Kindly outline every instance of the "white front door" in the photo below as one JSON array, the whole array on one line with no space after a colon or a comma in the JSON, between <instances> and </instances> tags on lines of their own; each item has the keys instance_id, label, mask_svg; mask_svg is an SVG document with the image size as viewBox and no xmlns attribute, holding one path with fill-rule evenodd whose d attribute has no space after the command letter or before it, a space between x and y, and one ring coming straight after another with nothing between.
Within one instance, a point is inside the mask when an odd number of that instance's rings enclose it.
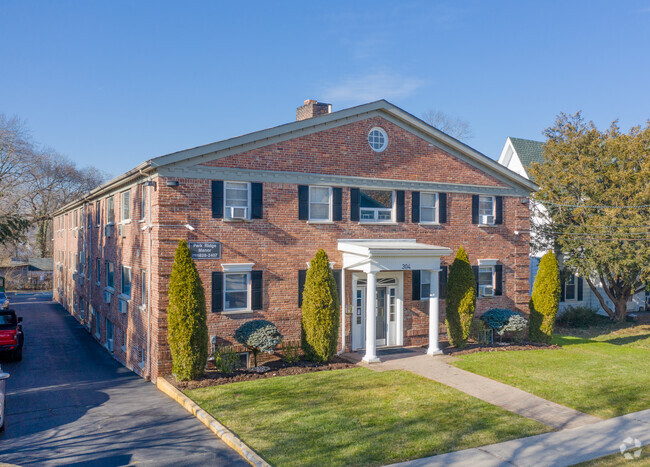
<instances>
[{"instance_id":1,"label":"white front door","mask_svg":"<svg viewBox=\"0 0 650 467\"><path fill-rule=\"evenodd\" d=\"M376 346L388 346L401 345L402 341L400 321L402 316L401 307L401 293L397 277L379 277L377 281L376 294L376 308L375 312L376 324ZM354 307L352 323L352 350L357 350L365 347L365 327L366 299L367 287L364 279L359 279L354 282Z\"/></svg>"}]
</instances>

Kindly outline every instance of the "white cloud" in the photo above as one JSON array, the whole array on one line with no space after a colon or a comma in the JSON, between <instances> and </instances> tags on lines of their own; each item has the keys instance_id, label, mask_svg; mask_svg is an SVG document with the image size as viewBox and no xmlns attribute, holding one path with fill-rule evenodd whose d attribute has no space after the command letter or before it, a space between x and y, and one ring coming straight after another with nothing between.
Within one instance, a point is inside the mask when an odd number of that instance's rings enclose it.
<instances>
[{"instance_id":1,"label":"white cloud","mask_svg":"<svg viewBox=\"0 0 650 467\"><path fill-rule=\"evenodd\" d=\"M366 102L381 99L389 99L402 98L411 95L425 84L425 80L415 77L404 76L398 73L393 73L385 71L380 71L363 75L359 75L342 80L339 84L332 85L324 90L322 94L324 99L331 101L344 102Z\"/></svg>"}]
</instances>

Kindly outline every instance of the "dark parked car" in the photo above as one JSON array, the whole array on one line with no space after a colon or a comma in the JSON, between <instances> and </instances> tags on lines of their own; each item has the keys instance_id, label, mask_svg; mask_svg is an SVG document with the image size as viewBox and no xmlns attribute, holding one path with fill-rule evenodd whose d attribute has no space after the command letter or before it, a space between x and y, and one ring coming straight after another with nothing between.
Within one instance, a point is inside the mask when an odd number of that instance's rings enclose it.
<instances>
[{"instance_id":1,"label":"dark parked car","mask_svg":"<svg viewBox=\"0 0 650 467\"><path fill-rule=\"evenodd\" d=\"M0 310L0 353L9 354L14 360L18 361L22 360L22 351L24 340L24 335L22 329L22 317L17 317L17 316L14 310Z\"/></svg>"}]
</instances>

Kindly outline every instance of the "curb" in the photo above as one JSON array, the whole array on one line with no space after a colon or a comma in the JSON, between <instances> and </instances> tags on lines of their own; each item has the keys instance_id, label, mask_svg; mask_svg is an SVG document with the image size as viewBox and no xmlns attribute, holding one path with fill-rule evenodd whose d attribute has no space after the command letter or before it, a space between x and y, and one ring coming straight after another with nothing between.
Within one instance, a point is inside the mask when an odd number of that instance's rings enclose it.
<instances>
[{"instance_id":1,"label":"curb","mask_svg":"<svg viewBox=\"0 0 650 467\"><path fill-rule=\"evenodd\" d=\"M248 462L252 465L258 467L272 467L267 462L223 425L165 379L159 376L156 383L157 388L174 400L191 413L222 440L226 444L237 452Z\"/></svg>"}]
</instances>

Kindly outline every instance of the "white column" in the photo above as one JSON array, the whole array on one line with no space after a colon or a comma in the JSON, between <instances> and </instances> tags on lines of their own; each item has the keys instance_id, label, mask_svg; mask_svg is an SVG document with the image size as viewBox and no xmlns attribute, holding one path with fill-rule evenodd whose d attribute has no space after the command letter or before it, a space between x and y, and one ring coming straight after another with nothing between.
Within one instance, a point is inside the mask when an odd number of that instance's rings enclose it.
<instances>
[{"instance_id":1,"label":"white column","mask_svg":"<svg viewBox=\"0 0 650 467\"><path fill-rule=\"evenodd\" d=\"M364 362L371 363L380 361L376 355L376 272L369 272L367 275L366 298L366 328L365 345L366 353L363 359Z\"/></svg>"},{"instance_id":2,"label":"white column","mask_svg":"<svg viewBox=\"0 0 650 467\"><path fill-rule=\"evenodd\" d=\"M433 355L442 354L442 352L439 347L439 272L437 271L431 270L431 280L429 302L429 346L426 354Z\"/></svg>"}]
</instances>

